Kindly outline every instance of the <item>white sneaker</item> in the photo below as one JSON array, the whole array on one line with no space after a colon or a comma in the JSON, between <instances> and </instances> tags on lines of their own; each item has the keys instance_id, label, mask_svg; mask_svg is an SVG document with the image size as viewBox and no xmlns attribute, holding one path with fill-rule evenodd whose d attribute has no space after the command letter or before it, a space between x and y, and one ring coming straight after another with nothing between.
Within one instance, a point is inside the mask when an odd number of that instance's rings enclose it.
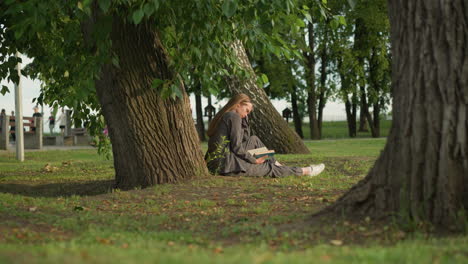
<instances>
[{"instance_id":1,"label":"white sneaker","mask_svg":"<svg viewBox=\"0 0 468 264\"><path fill-rule=\"evenodd\" d=\"M311 172L309 176L311 176L311 177L319 175L325 168L325 165L322 163L318 165L312 165L310 166L311 170Z\"/></svg>"}]
</instances>

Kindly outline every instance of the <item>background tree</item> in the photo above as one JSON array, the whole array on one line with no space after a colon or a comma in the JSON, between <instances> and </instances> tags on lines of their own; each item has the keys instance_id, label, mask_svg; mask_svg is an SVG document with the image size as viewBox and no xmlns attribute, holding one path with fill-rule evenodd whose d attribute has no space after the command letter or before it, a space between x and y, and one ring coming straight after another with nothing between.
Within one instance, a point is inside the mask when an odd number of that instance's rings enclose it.
<instances>
[{"instance_id":1,"label":"background tree","mask_svg":"<svg viewBox=\"0 0 468 264\"><path fill-rule=\"evenodd\" d=\"M299 73L301 70L301 65L298 58L279 58L274 56L265 55L256 57L253 64L255 71L261 74L266 74L268 82L265 84L264 89L269 98L286 100L291 103L291 105L295 130L299 137L304 138L302 127L303 122L302 122L305 112L304 95L302 95L305 88Z\"/></svg>"},{"instance_id":2,"label":"background tree","mask_svg":"<svg viewBox=\"0 0 468 264\"><path fill-rule=\"evenodd\" d=\"M252 129L256 135L260 137L264 143L269 149L273 149L279 153L309 153L309 151L299 136L294 131L290 129L288 125L271 103L263 88L258 86L256 81L255 74L251 66L249 59L243 46L240 41L236 41L233 45L237 53L237 56L241 63L243 68L250 73L251 77L243 80L236 77L232 77L227 79L228 89L233 93L243 93L248 94L256 108L250 116L250 122Z\"/></svg>"},{"instance_id":3,"label":"background tree","mask_svg":"<svg viewBox=\"0 0 468 264\"><path fill-rule=\"evenodd\" d=\"M357 77L356 79L360 94L360 112L359 131L366 131L370 129L372 136L376 137L380 136L380 114L389 101L389 79L390 74L389 61L389 47L388 42L389 29L388 18L386 14L387 9L385 0L379 0L377 1L356 1L356 7L349 12L351 18L354 18L355 23L354 34L354 53L358 62L356 70ZM372 106L372 115L370 110L369 110Z\"/></svg>"},{"instance_id":4,"label":"background tree","mask_svg":"<svg viewBox=\"0 0 468 264\"><path fill-rule=\"evenodd\" d=\"M468 98L466 92L468 90L467 57L468 33L466 11L467 7L462 0L456 0L449 3L434 0L426 1L408 1L388 0L391 27L393 118L392 127L385 149L368 175L335 203L330 209L340 213L365 215L377 217L394 216L401 220L418 222L427 221L445 229L457 228L457 223L464 223L467 219L465 211L468 207L468 125L466 117L468 113Z\"/></svg>"},{"instance_id":5,"label":"background tree","mask_svg":"<svg viewBox=\"0 0 468 264\"><path fill-rule=\"evenodd\" d=\"M304 72L304 79L307 86L307 107L309 119L310 133L311 139L320 139L323 119L323 111L328 97L332 94L327 84L328 76L329 57L328 36L330 30L331 22L335 24L345 23L343 17L339 16L332 17L329 8L323 4L319 4L308 10L307 17L307 25L302 32L302 37L298 41L298 48L302 51ZM319 80L317 83L316 70L316 62L320 61ZM312 17L316 18L313 21Z\"/></svg>"}]
</instances>

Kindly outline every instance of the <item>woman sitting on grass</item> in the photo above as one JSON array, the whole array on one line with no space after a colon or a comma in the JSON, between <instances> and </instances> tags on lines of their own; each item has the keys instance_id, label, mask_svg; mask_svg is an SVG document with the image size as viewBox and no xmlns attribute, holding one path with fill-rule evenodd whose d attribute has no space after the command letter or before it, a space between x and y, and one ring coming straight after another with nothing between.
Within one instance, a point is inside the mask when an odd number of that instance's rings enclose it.
<instances>
[{"instance_id":1,"label":"woman sitting on grass","mask_svg":"<svg viewBox=\"0 0 468 264\"><path fill-rule=\"evenodd\" d=\"M243 94L237 94L216 114L209 126L207 133L210 138L208 144L208 150L205 156L209 170L214 174L218 173L222 175L257 176L282 177L292 175L316 176L324 170L324 164L316 165L312 165L308 167L293 167L283 166L272 157L266 160L267 156L256 158L247 151L265 146L258 137L250 135L250 130L248 120L248 115L253 111L253 105L247 95Z\"/></svg>"}]
</instances>

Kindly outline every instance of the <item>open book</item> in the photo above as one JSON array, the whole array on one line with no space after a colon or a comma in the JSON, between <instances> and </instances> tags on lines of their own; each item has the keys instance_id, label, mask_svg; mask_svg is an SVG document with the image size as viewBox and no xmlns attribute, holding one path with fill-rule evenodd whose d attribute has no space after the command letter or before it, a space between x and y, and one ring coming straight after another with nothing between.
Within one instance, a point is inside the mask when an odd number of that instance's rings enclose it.
<instances>
[{"instance_id":1,"label":"open book","mask_svg":"<svg viewBox=\"0 0 468 264\"><path fill-rule=\"evenodd\" d=\"M256 158L259 158L265 156L272 156L276 153L275 152L274 150L269 150L265 147L261 147L263 148L259 148L246 151L248 152Z\"/></svg>"}]
</instances>

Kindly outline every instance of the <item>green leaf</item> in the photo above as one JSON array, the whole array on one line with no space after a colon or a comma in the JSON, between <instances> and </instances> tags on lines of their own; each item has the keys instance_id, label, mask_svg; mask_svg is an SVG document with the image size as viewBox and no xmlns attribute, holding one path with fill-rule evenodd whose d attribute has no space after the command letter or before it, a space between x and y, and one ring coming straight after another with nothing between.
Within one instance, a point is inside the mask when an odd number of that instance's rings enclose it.
<instances>
[{"instance_id":1,"label":"green leaf","mask_svg":"<svg viewBox=\"0 0 468 264\"><path fill-rule=\"evenodd\" d=\"M110 6L111 2L110 0L99 0L98 5L99 3L99 6L104 13L106 13L108 10Z\"/></svg>"},{"instance_id":2,"label":"green leaf","mask_svg":"<svg viewBox=\"0 0 468 264\"><path fill-rule=\"evenodd\" d=\"M152 15L154 13L155 9L154 5L149 3L146 3L143 8L145 15L148 17Z\"/></svg>"},{"instance_id":3,"label":"green leaf","mask_svg":"<svg viewBox=\"0 0 468 264\"><path fill-rule=\"evenodd\" d=\"M175 84L171 85L172 98L174 99L176 95L177 97L182 99L183 97L183 95L179 86Z\"/></svg>"},{"instance_id":4,"label":"green leaf","mask_svg":"<svg viewBox=\"0 0 468 264\"><path fill-rule=\"evenodd\" d=\"M261 77L262 80L264 84L268 83L269 81L269 80L266 74L262 74Z\"/></svg>"},{"instance_id":5,"label":"green leaf","mask_svg":"<svg viewBox=\"0 0 468 264\"><path fill-rule=\"evenodd\" d=\"M297 25L295 26L301 27L305 27L305 24L303 20L299 18L297 19L295 24Z\"/></svg>"},{"instance_id":6,"label":"green leaf","mask_svg":"<svg viewBox=\"0 0 468 264\"><path fill-rule=\"evenodd\" d=\"M140 23L143 18L144 14L144 11L140 9L139 9L135 11L134 12L132 16L134 24L136 24L136 25Z\"/></svg>"},{"instance_id":7,"label":"green leaf","mask_svg":"<svg viewBox=\"0 0 468 264\"><path fill-rule=\"evenodd\" d=\"M120 68L119 61L117 57L112 57L112 63L115 67Z\"/></svg>"},{"instance_id":8,"label":"green leaf","mask_svg":"<svg viewBox=\"0 0 468 264\"><path fill-rule=\"evenodd\" d=\"M14 33L15 39L20 39L24 32L23 28L21 28L17 29Z\"/></svg>"},{"instance_id":9,"label":"green leaf","mask_svg":"<svg viewBox=\"0 0 468 264\"><path fill-rule=\"evenodd\" d=\"M231 18L229 17L233 16L237 9L237 1L233 0L226 0L223 2L222 9L223 13L226 17Z\"/></svg>"},{"instance_id":10,"label":"green leaf","mask_svg":"<svg viewBox=\"0 0 468 264\"><path fill-rule=\"evenodd\" d=\"M159 87L166 81L159 79L154 79L151 86L154 89L159 89Z\"/></svg>"},{"instance_id":11,"label":"green leaf","mask_svg":"<svg viewBox=\"0 0 468 264\"><path fill-rule=\"evenodd\" d=\"M348 4L350 5L352 9L354 9L356 5L356 0L348 0Z\"/></svg>"},{"instance_id":12,"label":"green leaf","mask_svg":"<svg viewBox=\"0 0 468 264\"><path fill-rule=\"evenodd\" d=\"M0 91L1 94L4 95L5 95L5 94L10 92L8 87L4 85L2 85L2 89Z\"/></svg>"},{"instance_id":13,"label":"green leaf","mask_svg":"<svg viewBox=\"0 0 468 264\"><path fill-rule=\"evenodd\" d=\"M347 25L346 20L344 16L339 16L339 22L341 25L345 25L346 26Z\"/></svg>"},{"instance_id":14,"label":"green leaf","mask_svg":"<svg viewBox=\"0 0 468 264\"><path fill-rule=\"evenodd\" d=\"M330 21L330 26L335 30L338 28L339 24L337 20L335 19L334 19Z\"/></svg>"},{"instance_id":15,"label":"green leaf","mask_svg":"<svg viewBox=\"0 0 468 264\"><path fill-rule=\"evenodd\" d=\"M309 13L305 13L305 17L307 20L308 21L311 23L313 23L311 15Z\"/></svg>"},{"instance_id":16,"label":"green leaf","mask_svg":"<svg viewBox=\"0 0 468 264\"><path fill-rule=\"evenodd\" d=\"M152 1L154 6L155 10L158 10L159 6L159 0L154 0Z\"/></svg>"}]
</instances>

